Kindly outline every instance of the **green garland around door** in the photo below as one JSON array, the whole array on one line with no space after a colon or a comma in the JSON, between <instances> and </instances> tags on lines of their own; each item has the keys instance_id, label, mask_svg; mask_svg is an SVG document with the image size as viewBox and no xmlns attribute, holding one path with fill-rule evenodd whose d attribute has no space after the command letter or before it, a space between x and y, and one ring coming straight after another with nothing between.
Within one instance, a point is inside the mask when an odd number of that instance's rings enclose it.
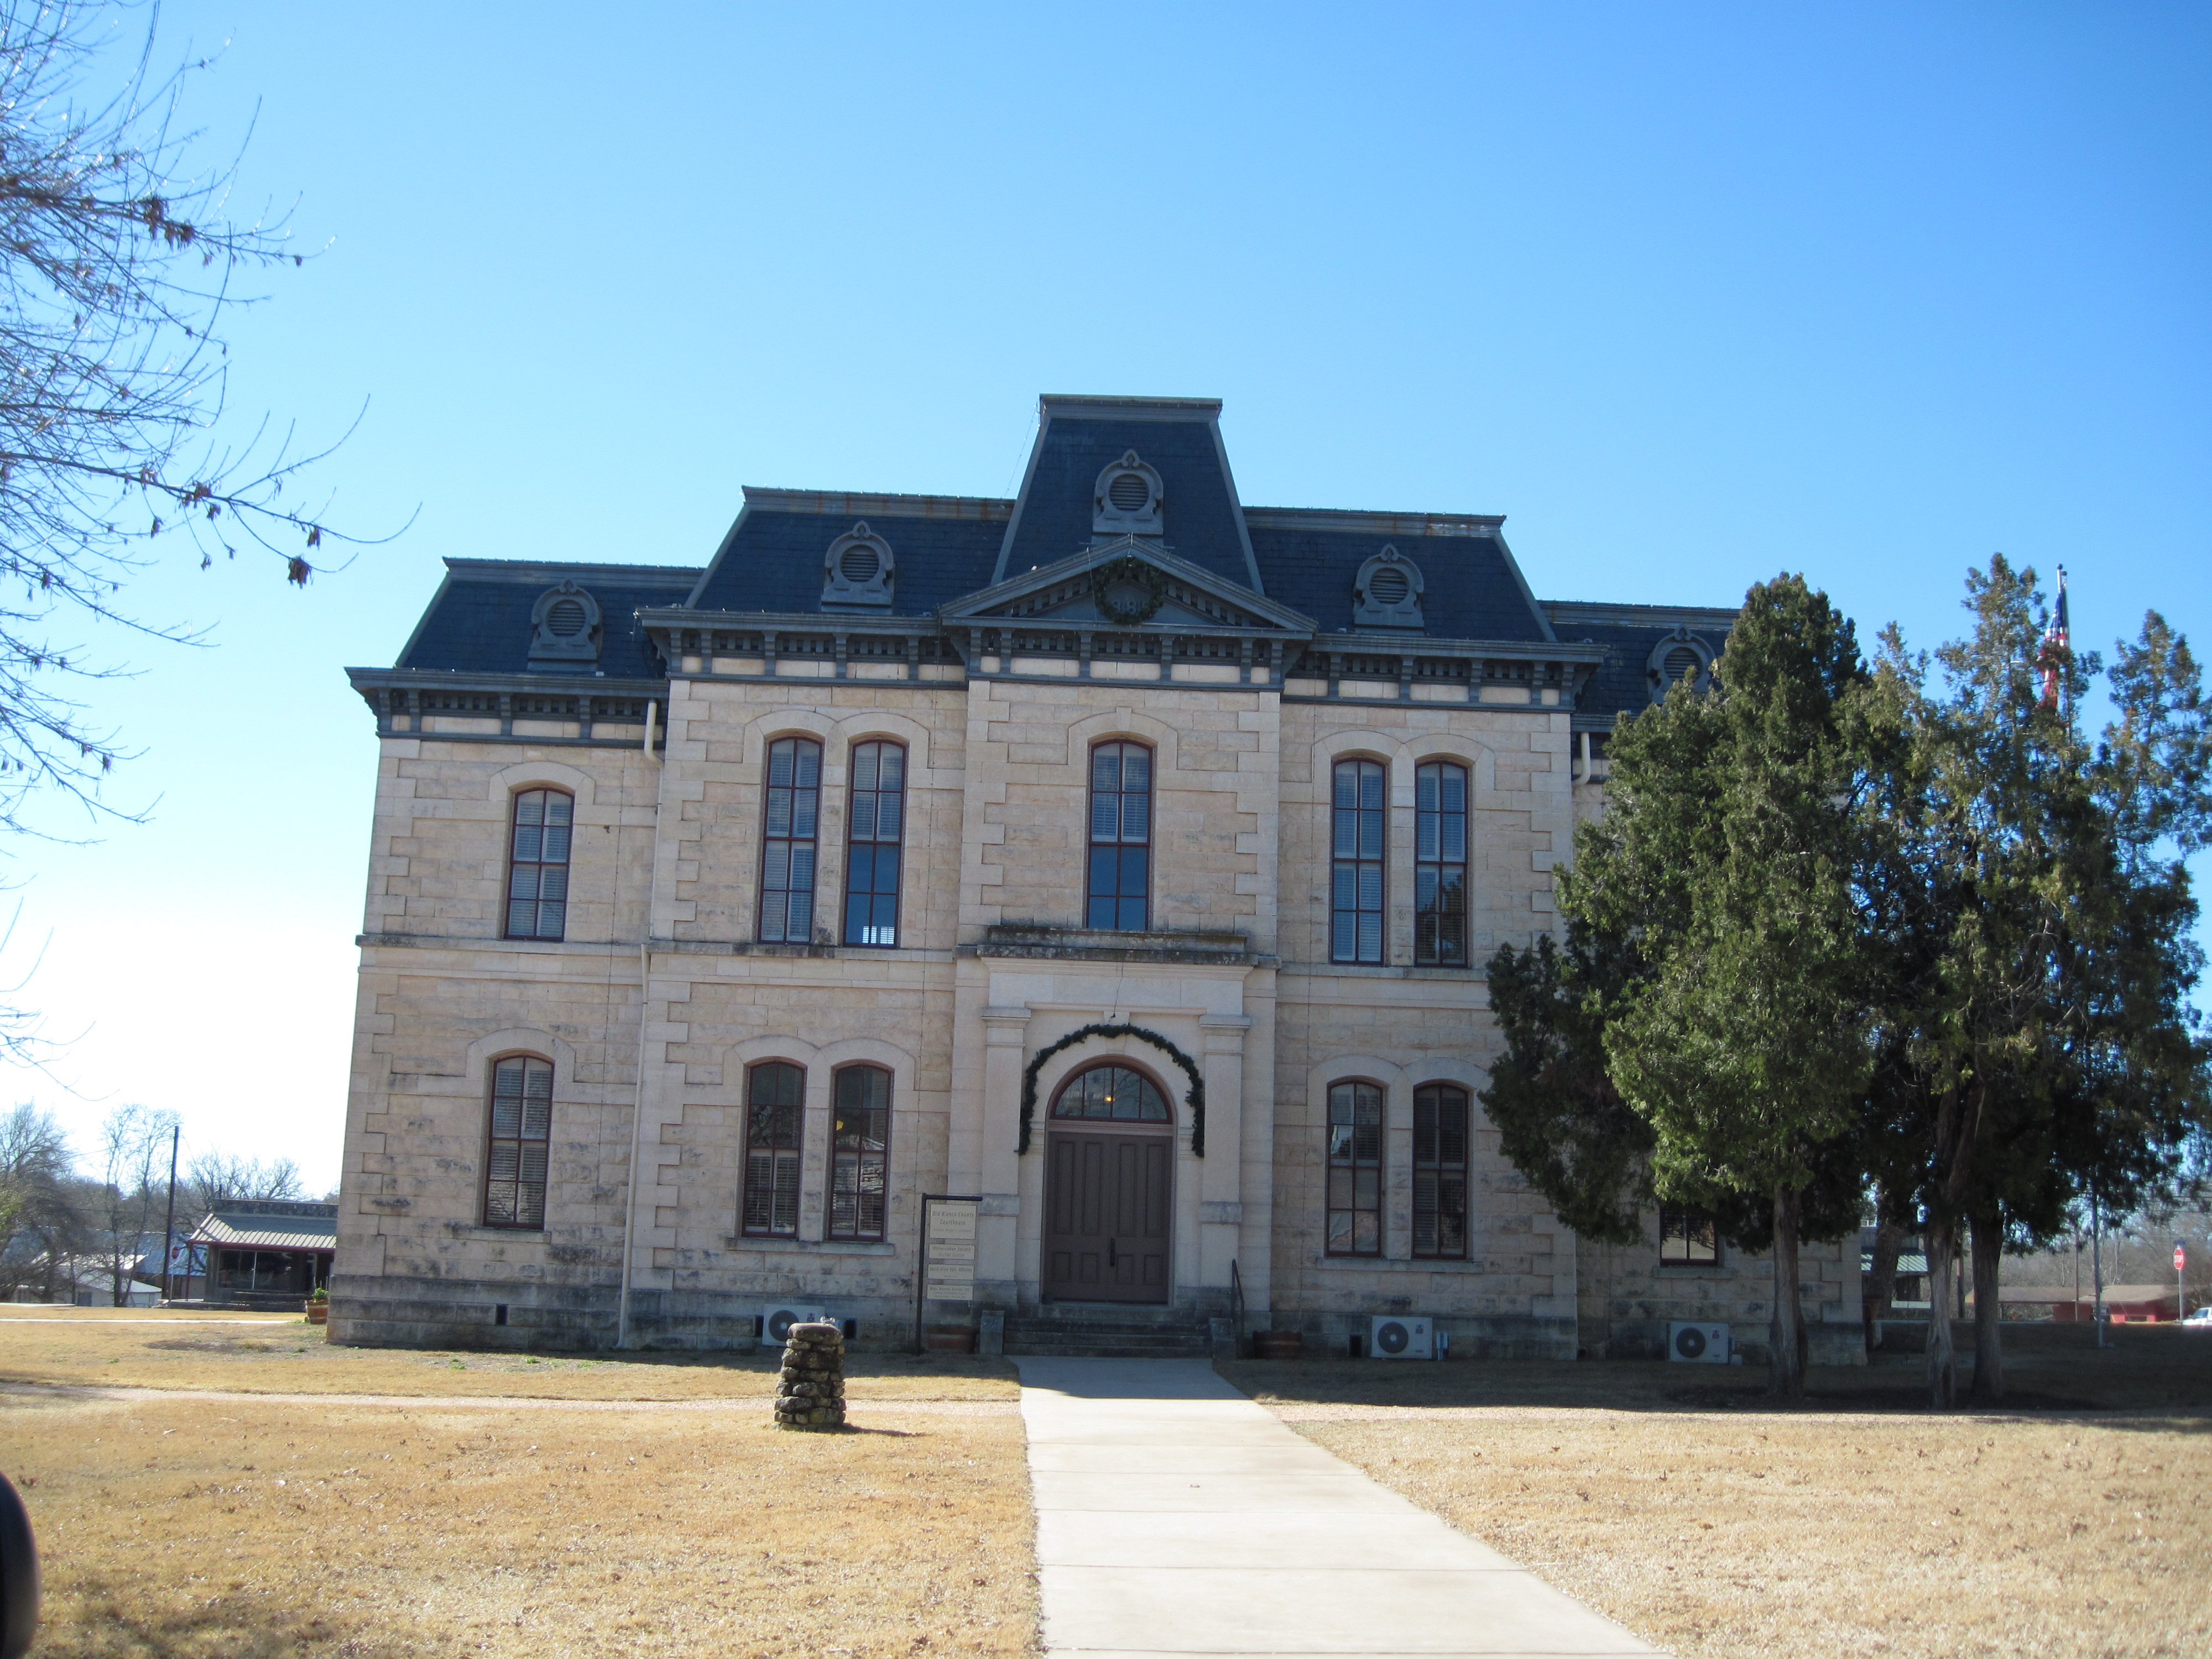
<instances>
[{"instance_id":1,"label":"green garland around door","mask_svg":"<svg viewBox=\"0 0 2212 1659\"><path fill-rule=\"evenodd\" d=\"M1018 1155L1030 1150L1039 1072L1045 1062L1061 1051L1091 1038L1130 1038L1144 1042L1164 1052L1184 1072L1190 1084L1185 1098L1191 1117L1191 1146L1194 1156L1204 1157L1205 1102L1204 1083L1197 1064L1169 1040L1156 1032L1129 1024L1094 1024L1073 1031L1040 1051L1024 1069L1019 1116Z\"/></svg>"}]
</instances>

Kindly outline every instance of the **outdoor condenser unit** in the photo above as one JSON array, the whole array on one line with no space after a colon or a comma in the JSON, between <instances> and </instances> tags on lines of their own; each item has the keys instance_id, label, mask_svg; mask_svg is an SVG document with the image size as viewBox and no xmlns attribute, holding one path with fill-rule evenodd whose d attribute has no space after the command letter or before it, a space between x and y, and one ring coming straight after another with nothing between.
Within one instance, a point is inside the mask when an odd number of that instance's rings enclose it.
<instances>
[{"instance_id":1,"label":"outdoor condenser unit","mask_svg":"<svg viewBox=\"0 0 2212 1659\"><path fill-rule=\"evenodd\" d=\"M1668 1326L1668 1359L1671 1362L1728 1364L1730 1359L1730 1337L1728 1325L1687 1322L1671 1322Z\"/></svg>"},{"instance_id":2,"label":"outdoor condenser unit","mask_svg":"<svg viewBox=\"0 0 2212 1659\"><path fill-rule=\"evenodd\" d=\"M763 1346L781 1347L788 1339L789 1327L794 1323L817 1322L829 1319L832 1316L824 1310L793 1304L769 1304L764 1306L759 1341Z\"/></svg>"},{"instance_id":3,"label":"outdoor condenser unit","mask_svg":"<svg viewBox=\"0 0 2212 1659\"><path fill-rule=\"evenodd\" d=\"M1371 1357L1382 1359L1433 1359L1434 1339L1431 1322L1425 1318L1394 1316L1372 1316L1369 1351Z\"/></svg>"}]
</instances>

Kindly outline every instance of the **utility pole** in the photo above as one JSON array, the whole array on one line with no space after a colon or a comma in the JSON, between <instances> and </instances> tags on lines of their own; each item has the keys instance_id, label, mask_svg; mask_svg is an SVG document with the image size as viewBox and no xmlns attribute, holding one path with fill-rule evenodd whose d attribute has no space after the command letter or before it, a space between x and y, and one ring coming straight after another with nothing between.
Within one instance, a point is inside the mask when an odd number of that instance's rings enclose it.
<instances>
[{"instance_id":1,"label":"utility pole","mask_svg":"<svg viewBox=\"0 0 2212 1659\"><path fill-rule=\"evenodd\" d=\"M2095 1326L2096 1346L2102 1348L2107 1346L2104 1306L2104 1285L2101 1268L2101 1226L2096 1192L2093 1185L2091 1192L2094 1302L2093 1315Z\"/></svg>"},{"instance_id":2,"label":"utility pole","mask_svg":"<svg viewBox=\"0 0 2212 1659\"><path fill-rule=\"evenodd\" d=\"M180 1137L180 1125L173 1125L173 1141L166 1223L162 1281L162 1296L165 1303L173 1299L171 1268L173 1257L174 1206L179 1144Z\"/></svg>"}]
</instances>

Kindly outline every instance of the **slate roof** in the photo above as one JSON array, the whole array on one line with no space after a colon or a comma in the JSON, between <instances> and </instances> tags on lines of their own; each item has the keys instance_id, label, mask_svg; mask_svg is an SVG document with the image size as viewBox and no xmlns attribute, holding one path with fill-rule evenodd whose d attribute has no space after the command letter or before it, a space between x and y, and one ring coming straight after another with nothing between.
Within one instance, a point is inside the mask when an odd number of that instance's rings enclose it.
<instances>
[{"instance_id":1,"label":"slate roof","mask_svg":"<svg viewBox=\"0 0 2212 1659\"><path fill-rule=\"evenodd\" d=\"M547 589L570 580L586 590L601 607L605 631L599 660L568 670L589 675L594 667L611 679L663 678L665 673L634 616L640 607L681 605L699 579L698 567L665 567L448 558L447 576L394 667L520 675L528 671L532 607Z\"/></svg>"},{"instance_id":2,"label":"slate roof","mask_svg":"<svg viewBox=\"0 0 2212 1659\"><path fill-rule=\"evenodd\" d=\"M1243 517L1218 430L1218 401L1048 398L1042 399L1041 425L995 579L1002 580L1080 552L1092 544L1094 491L1102 471L1133 450L1160 475L1167 550L1191 563L1250 587L1255 578Z\"/></svg>"},{"instance_id":3,"label":"slate roof","mask_svg":"<svg viewBox=\"0 0 2212 1659\"><path fill-rule=\"evenodd\" d=\"M1611 731L1620 713L1635 713L1650 705L1650 690L1645 677L1650 655L1658 642L1681 627L1705 641L1717 656L1736 614L1733 609L1598 604L1584 602L1544 601L1555 637L1563 642L1590 641L1607 647L1607 659L1579 696L1573 721L1576 729Z\"/></svg>"},{"instance_id":4,"label":"slate roof","mask_svg":"<svg viewBox=\"0 0 2212 1659\"><path fill-rule=\"evenodd\" d=\"M989 586L1014 502L1002 499L872 495L745 488L746 505L689 597L656 602L700 610L737 612L810 613L820 611L824 557L830 544L861 521L891 546L894 566L891 616L926 617L950 600Z\"/></svg>"},{"instance_id":5,"label":"slate roof","mask_svg":"<svg viewBox=\"0 0 2212 1659\"><path fill-rule=\"evenodd\" d=\"M1354 632L1354 587L1362 565L1389 544L1420 568L1426 637L1465 641L1598 643L1609 653L1574 716L1577 729L1609 730L1618 714L1648 706L1644 665L1653 647L1675 627L1686 625L1717 652L1735 613L1728 610L1535 601L1492 517L1241 507L1210 400L1046 397L1021 495L1017 500L746 488L744 507L706 568L450 558L445 580L394 667L461 674L519 676L529 672L530 611L546 588L573 579L600 605L605 634L599 661L565 671L616 680L663 679L666 672L636 620L640 609L796 616L821 615L823 559L831 544L863 521L891 548L895 568L890 610L837 610L841 618L927 618L958 599L1087 550L1094 544L1093 495L1100 471L1133 449L1162 478L1164 550L1218 579L1258 592L1332 634Z\"/></svg>"},{"instance_id":6,"label":"slate roof","mask_svg":"<svg viewBox=\"0 0 2212 1659\"><path fill-rule=\"evenodd\" d=\"M1268 595L1311 617L1325 633L1352 630L1357 579L1366 561L1391 545L1420 570L1424 581L1423 618L1427 635L1443 639L1547 641L1553 634L1496 530L1498 520L1255 507L1245 512L1255 555Z\"/></svg>"}]
</instances>

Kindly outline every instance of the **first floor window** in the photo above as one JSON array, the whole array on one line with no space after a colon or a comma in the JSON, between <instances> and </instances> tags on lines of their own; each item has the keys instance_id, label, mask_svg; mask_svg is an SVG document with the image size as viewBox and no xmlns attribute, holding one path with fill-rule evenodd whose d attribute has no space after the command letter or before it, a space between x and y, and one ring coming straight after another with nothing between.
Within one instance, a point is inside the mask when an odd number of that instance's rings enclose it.
<instances>
[{"instance_id":1,"label":"first floor window","mask_svg":"<svg viewBox=\"0 0 2212 1659\"><path fill-rule=\"evenodd\" d=\"M750 1237L795 1237L797 1232L805 1072L787 1062L769 1062L753 1066L749 1075L741 1233Z\"/></svg>"},{"instance_id":2,"label":"first floor window","mask_svg":"<svg viewBox=\"0 0 2212 1659\"><path fill-rule=\"evenodd\" d=\"M1465 1089L1437 1084L1416 1090L1413 1104L1413 1255L1416 1257L1462 1260L1467 1255L1468 1096Z\"/></svg>"},{"instance_id":3,"label":"first floor window","mask_svg":"<svg viewBox=\"0 0 2212 1659\"><path fill-rule=\"evenodd\" d=\"M544 1226L549 1152L553 1067L547 1060L525 1055L501 1059L494 1068L483 1206L484 1225L536 1229Z\"/></svg>"},{"instance_id":4,"label":"first floor window","mask_svg":"<svg viewBox=\"0 0 2212 1659\"><path fill-rule=\"evenodd\" d=\"M1380 1224L1383 1091L1370 1083L1349 1081L1333 1085L1329 1092L1326 1152L1327 1212L1326 1252L1332 1255L1380 1255L1382 1241Z\"/></svg>"},{"instance_id":5,"label":"first floor window","mask_svg":"<svg viewBox=\"0 0 2212 1659\"><path fill-rule=\"evenodd\" d=\"M1663 1205L1660 1211L1660 1263L1663 1266L1714 1266L1719 1263L1716 1218L1708 1212Z\"/></svg>"},{"instance_id":6,"label":"first floor window","mask_svg":"<svg viewBox=\"0 0 2212 1659\"><path fill-rule=\"evenodd\" d=\"M1385 960L1383 937L1385 889L1385 770L1377 761L1355 759L1339 762L1334 769L1331 815L1332 856L1331 961L1380 964Z\"/></svg>"},{"instance_id":7,"label":"first floor window","mask_svg":"<svg viewBox=\"0 0 2212 1659\"><path fill-rule=\"evenodd\" d=\"M891 1073L876 1066L854 1066L836 1073L829 1238L879 1241L884 1237Z\"/></svg>"}]
</instances>

